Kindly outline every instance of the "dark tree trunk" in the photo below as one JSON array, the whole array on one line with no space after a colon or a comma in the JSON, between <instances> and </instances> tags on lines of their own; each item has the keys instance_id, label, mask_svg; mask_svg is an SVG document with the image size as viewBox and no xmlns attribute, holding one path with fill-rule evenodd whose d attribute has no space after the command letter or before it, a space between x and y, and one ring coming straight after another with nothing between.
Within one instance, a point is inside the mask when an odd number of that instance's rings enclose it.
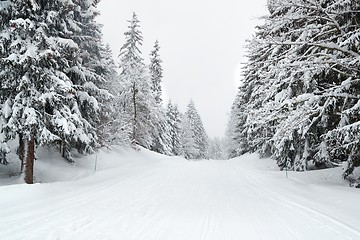
<instances>
[{"instance_id":1,"label":"dark tree trunk","mask_svg":"<svg viewBox=\"0 0 360 240\"><path fill-rule=\"evenodd\" d=\"M135 83L133 85L133 106L134 110L133 123L133 132L132 136L133 140L132 138L133 143L136 143L136 134L137 118L137 114L136 101L136 97L137 91Z\"/></svg>"},{"instance_id":2,"label":"dark tree trunk","mask_svg":"<svg viewBox=\"0 0 360 240\"><path fill-rule=\"evenodd\" d=\"M24 170L25 156L25 143L24 138L22 133L19 133L18 138L19 136L19 143L18 152L19 158L21 162L21 172L22 174Z\"/></svg>"},{"instance_id":3,"label":"dark tree trunk","mask_svg":"<svg viewBox=\"0 0 360 240\"><path fill-rule=\"evenodd\" d=\"M27 153L25 169L25 182L28 184L33 184L34 180L33 177L34 170L35 152L35 140L33 135L31 135L30 139L28 142Z\"/></svg>"}]
</instances>

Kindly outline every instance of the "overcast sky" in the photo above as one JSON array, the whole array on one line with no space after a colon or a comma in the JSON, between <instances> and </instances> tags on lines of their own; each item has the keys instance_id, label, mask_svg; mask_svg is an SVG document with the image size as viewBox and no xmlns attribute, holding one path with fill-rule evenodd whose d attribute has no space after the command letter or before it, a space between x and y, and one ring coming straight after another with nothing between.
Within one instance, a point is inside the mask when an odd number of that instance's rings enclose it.
<instances>
[{"instance_id":1,"label":"overcast sky","mask_svg":"<svg viewBox=\"0 0 360 240\"><path fill-rule=\"evenodd\" d=\"M123 33L127 30L128 22L132 16L132 12L136 12L140 21L140 25L144 40L142 48L143 58L148 62L150 52L157 38L161 46L160 53L163 64L164 74L163 85L165 98L171 100L179 105L181 111L185 111L187 103L193 98L196 107L200 114L206 130L210 137L223 136L227 123L229 111L236 94L240 76L239 64L245 61L244 56L245 52L244 48L245 40L250 38L254 31L254 27L259 24L258 18L266 13L266 0L252 0L248 1L232 0L183 0L179 1L159 0L102 0L99 5L101 16L97 19L104 25L103 30L105 42L109 43L116 57L125 40Z\"/></svg>"}]
</instances>

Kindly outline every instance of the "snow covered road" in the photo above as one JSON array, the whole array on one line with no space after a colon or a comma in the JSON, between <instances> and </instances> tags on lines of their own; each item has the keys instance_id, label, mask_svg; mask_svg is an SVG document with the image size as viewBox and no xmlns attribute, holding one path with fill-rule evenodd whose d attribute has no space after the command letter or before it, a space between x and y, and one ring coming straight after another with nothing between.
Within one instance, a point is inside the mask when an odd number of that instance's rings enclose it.
<instances>
[{"instance_id":1,"label":"snow covered road","mask_svg":"<svg viewBox=\"0 0 360 240\"><path fill-rule=\"evenodd\" d=\"M189 161L179 158L171 158L145 151L134 153L131 161L124 161L116 167L104 169L89 177L77 180L29 186L23 185L0 186L0 240L7 240L66 240L114 239L121 240L234 240L302 240L335 240L360 239L360 211L359 202L360 198L358 190L338 185L313 184L294 173L286 180L283 173L272 170L271 166L258 168L263 161L252 155L228 161Z\"/></svg>"}]
</instances>

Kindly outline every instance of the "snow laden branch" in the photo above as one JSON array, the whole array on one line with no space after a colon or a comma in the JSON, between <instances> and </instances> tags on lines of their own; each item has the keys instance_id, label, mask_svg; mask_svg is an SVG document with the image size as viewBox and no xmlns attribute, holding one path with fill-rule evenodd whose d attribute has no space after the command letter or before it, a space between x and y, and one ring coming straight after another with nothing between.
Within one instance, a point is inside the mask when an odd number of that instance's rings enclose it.
<instances>
[{"instance_id":1,"label":"snow laden branch","mask_svg":"<svg viewBox=\"0 0 360 240\"><path fill-rule=\"evenodd\" d=\"M338 44L326 42L321 43L303 42L299 41L295 42L289 41L283 41L281 42L274 39L273 39L267 43L272 44L279 45L298 46L312 46L317 47L322 49L339 51L340 52L350 55L354 57L360 61L360 54L357 52L352 51L338 45ZM328 54L329 58L333 58L331 54ZM324 53L322 54L326 56Z\"/></svg>"},{"instance_id":2,"label":"snow laden branch","mask_svg":"<svg viewBox=\"0 0 360 240\"><path fill-rule=\"evenodd\" d=\"M357 134L355 126L360 122L360 115L357 109L360 93L360 2L355 0L339 1L286 0L280 1L269 1L270 14L263 25L259 26L256 34L248 45L248 63L243 67L244 78L231 112L230 128L234 132L228 134L232 148L230 152L231 156L258 150L261 155L271 155L277 162L281 169L306 170L311 167L320 168L335 166L347 161L344 177L349 177L358 165L360 149L355 147Z\"/></svg>"}]
</instances>

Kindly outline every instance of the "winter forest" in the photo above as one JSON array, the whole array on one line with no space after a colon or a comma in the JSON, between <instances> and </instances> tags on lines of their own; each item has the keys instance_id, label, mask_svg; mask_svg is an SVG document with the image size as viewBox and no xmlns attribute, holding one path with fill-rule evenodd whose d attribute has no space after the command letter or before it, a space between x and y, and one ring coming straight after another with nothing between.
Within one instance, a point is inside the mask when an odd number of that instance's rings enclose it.
<instances>
[{"instance_id":1,"label":"winter forest","mask_svg":"<svg viewBox=\"0 0 360 240\"><path fill-rule=\"evenodd\" d=\"M167 93L164 84L167 69L162 53L165 40L148 38L143 32L141 15L130 8L128 16L121 16L127 27L118 41L122 44L116 53L104 39L103 25L98 22L100 0L0 0L0 193L1 239L9 240L20 239L117 239L156 240L181 239L192 240L251 239L258 240L325 239L329 240L360 239L359 199L360 177L360 0L264 0L267 12L244 45L246 52L234 98L223 137L211 136L205 129L204 114L200 114L195 96L189 98L185 109ZM152 47L150 54L144 52L144 45L150 43ZM199 93L211 87L209 82ZM213 58L223 62L220 55ZM180 66L178 71L188 71Z\"/></svg>"},{"instance_id":2,"label":"winter forest","mask_svg":"<svg viewBox=\"0 0 360 240\"><path fill-rule=\"evenodd\" d=\"M355 182L351 175L360 164L360 2L343 0L325 1L275 1L268 1L269 15L262 26L258 26L255 36L247 42L248 61L244 67L244 77L233 105L227 133L229 141L228 149L229 157L234 157L249 151L257 151L263 156L270 156L275 160L280 169L301 171L339 166L343 166L343 177Z\"/></svg>"},{"instance_id":3,"label":"winter forest","mask_svg":"<svg viewBox=\"0 0 360 240\"><path fill-rule=\"evenodd\" d=\"M360 165L360 84L360 4L356 1L325 1L317 2L297 0L293 1L268 1L269 14L262 25L257 27L255 35L246 43L248 61L243 68L243 79L232 108L225 139L209 139L193 101L189 103L186 112L181 113L176 103L162 101L162 82L163 72L159 41L156 40L150 56L143 56L141 50L143 39L140 21L135 12L128 22L128 31L124 33L123 45L118 54L119 65L113 58L109 46L102 41L101 27L96 21L98 1L0 1L1 27L0 44L1 48L0 103L1 110L0 163L7 164L11 161L19 161L27 183L33 183L33 171L37 146L45 146L58 150L63 158L70 163L74 161L71 153L74 149L83 154L90 154L100 147L115 145L135 147L140 146L162 154L180 156L190 159L220 159L236 157L245 153L258 151L262 156L271 156L281 169L301 171L344 165L343 177L350 179L355 168ZM16 152L18 159L7 158L9 152ZM150 65L144 64L144 58L150 58Z\"/></svg>"},{"instance_id":4,"label":"winter forest","mask_svg":"<svg viewBox=\"0 0 360 240\"><path fill-rule=\"evenodd\" d=\"M186 112L182 114L174 102L163 103L161 86L163 70L159 53L160 47L157 39L150 55L150 65L145 65L141 50L143 38L138 18L135 12L128 22L128 31L124 33L124 43L119 53L119 65L116 64L109 47L102 41L101 26L94 20L99 13L96 9L98 1L0 1L1 15L1 89L0 93L1 107L0 163L5 165L14 160L7 157L10 152L16 152L21 163L21 172L25 172L25 182L33 183L34 164L37 146L45 146L58 150L63 158L70 163L74 162L71 152L75 150L82 154L91 154L99 148L112 145L137 148L139 146L166 155L181 155L188 159L200 159L217 157L218 153L209 150L210 142L206 134L199 115L192 100L188 105ZM218 147L218 141L210 146Z\"/></svg>"}]
</instances>

